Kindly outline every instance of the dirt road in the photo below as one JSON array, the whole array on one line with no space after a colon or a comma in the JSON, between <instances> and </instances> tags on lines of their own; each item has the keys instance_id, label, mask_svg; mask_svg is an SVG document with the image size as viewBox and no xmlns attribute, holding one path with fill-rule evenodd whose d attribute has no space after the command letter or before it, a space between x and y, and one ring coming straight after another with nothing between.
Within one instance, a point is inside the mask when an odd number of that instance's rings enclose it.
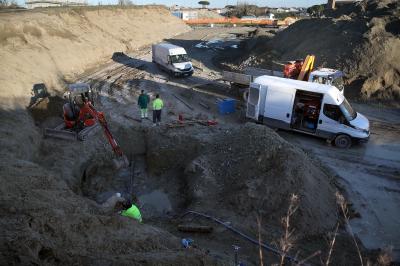
<instances>
[{"instance_id":1,"label":"dirt road","mask_svg":"<svg viewBox=\"0 0 400 266\"><path fill-rule=\"evenodd\" d=\"M400 216L400 110L387 109L370 107L363 104L353 104L358 111L368 117L371 123L371 136L368 143L354 146L348 150L342 150L327 145L323 140L303 135L281 131L280 135L290 142L295 144L312 153L327 167L337 174L340 183L344 188L348 198L353 204L355 211L360 214L360 218L351 219L353 230L367 248L375 249L385 246L392 246L398 261L400 253L400 242L399 238Z\"/></svg>"}]
</instances>

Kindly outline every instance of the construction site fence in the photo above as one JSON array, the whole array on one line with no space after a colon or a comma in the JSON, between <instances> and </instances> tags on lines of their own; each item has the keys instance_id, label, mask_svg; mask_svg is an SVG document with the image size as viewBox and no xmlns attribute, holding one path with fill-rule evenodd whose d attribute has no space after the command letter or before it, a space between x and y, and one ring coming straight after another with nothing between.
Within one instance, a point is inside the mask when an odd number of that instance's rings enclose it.
<instances>
[{"instance_id":1,"label":"construction site fence","mask_svg":"<svg viewBox=\"0 0 400 266\"><path fill-rule=\"evenodd\" d=\"M273 26L277 26L279 25L278 20L265 19L259 20L242 19L236 18L202 18L198 19L190 19L185 21L186 24L190 25L194 25L215 24L227 24L246 25L256 25Z\"/></svg>"}]
</instances>

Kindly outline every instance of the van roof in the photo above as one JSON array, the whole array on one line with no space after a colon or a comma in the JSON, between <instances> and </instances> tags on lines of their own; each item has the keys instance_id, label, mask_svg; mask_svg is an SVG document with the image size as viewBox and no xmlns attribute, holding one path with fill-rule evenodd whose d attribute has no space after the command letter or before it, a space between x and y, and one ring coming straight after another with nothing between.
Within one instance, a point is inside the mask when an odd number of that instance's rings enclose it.
<instances>
[{"instance_id":1,"label":"van roof","mask_svg":"<svg viewBox=\"0 0 400 266\"><path fill-rule=\"evenodd\" d=\"M256 78L253 83L256 83L262 85L272 85L276 87L279 87L283 89L291 90L296 89L313 92L319 93L330 96L325 99L325 103L333 104L337 105L343 103L344 97L335 86L328 85L311 82L295 80L293 79L283 78L272 76L265 75Z\"/></svg>"},{"instance_id":2,"label":"van roof","mask_svg":"<svg viewBox=\"0 0 400 266\"><path fill-rule=\"evenodd\" d=\"M179 55L186 54L186 50L182 47L178 46L168 43L161 43L153 45L153 47L156 46L160 47L163 50L167 50L169 55L173 56L174 55Z\"/></svg>"},{"instance_id":3,"label":"van roof","mask_svg":"<svg viewBox=\"0 0 400 266\"><path fill-rule=\"evenodd\" d=\"M159 43L154 45L161 46L165 47L163 48L171 49L175 49L179 48L182 49L182 47L172 44L164 42L165 43Z\"/></svg>"}]
</instances>

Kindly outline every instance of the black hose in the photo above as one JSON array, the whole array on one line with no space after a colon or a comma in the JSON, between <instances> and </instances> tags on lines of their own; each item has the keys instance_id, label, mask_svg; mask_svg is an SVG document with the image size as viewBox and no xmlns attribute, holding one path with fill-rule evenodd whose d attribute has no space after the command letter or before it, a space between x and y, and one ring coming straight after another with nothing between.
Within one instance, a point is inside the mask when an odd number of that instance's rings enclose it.
<instances>
[{"instance_id":1,"label":"black hose","mask_svg":"<svg viewBox=\"0 0 400 266\"><path fill-rule=\"evenodd\" d=\"M299 262L297 259L291 256L284 254L280 251L263 243L259 243L258 241L253 238L252 238L238 230L216 218L213 217L206 214L201 213L194 211L188 211L180 217L183 217L189 214L192 214L206 218L224 226L226 228L235 233L239 235L245 239L258 246L260 246L269 251L280 256L283 256L290 261L297 263Z\"/></svg>"}]
</instances>

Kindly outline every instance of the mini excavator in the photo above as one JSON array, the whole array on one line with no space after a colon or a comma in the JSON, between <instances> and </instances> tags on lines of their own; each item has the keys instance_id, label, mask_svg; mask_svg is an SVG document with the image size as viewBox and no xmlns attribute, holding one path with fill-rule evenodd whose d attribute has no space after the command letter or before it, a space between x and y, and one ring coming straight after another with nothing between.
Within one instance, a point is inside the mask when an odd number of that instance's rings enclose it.
<instances>
[{"instance_id":1,"label":"mini excavator","mask_svg":"<svg viewBox=\"0 0 400 266\"><path fill-rule=\"evenodd\" d=\"M100 112L95 109L93 102L93 93L89 84L83 83L77 83L68 85L68 91L64 93L64 97L67 101L63 106L63 114L64 122L55 128L45 128L44 135L46 137L51 137L69 140L80 140L82 141L92 134L101 126L106 137L112 148L115 157L113 161L114 166L118 169L122 167L127 167L129 164L127 157L123 153L121 148L109 129L108 125L103 112Z\"/></svg>"}]
</instances>

